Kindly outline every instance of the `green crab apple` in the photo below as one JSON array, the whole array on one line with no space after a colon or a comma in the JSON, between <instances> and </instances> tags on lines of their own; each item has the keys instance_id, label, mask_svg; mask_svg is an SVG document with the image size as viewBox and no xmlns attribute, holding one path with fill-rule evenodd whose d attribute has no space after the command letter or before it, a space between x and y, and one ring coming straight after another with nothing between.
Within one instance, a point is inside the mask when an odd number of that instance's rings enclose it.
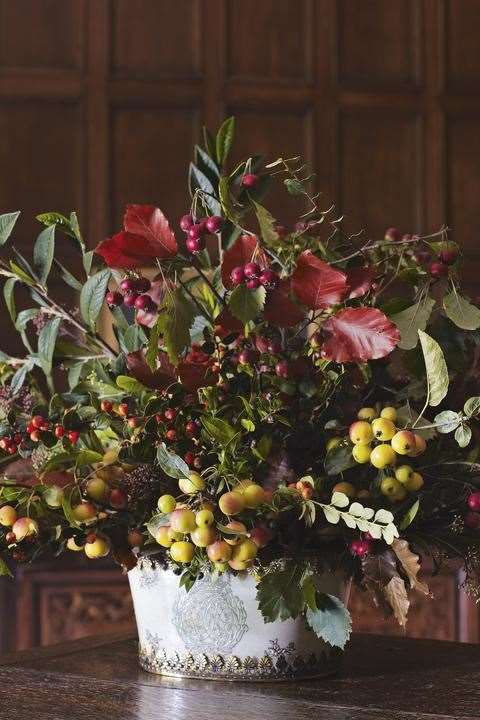
<instances>
[{"instance_id":1,"label":"green crab apple","mask_svg":"<svg viewBox=\"0 0 480 720\"><path fill-rule=\"evenodd\" d=\"M160 497L158 501L158 508L161 512L166 514L170 513L174 511L176 507L176 499L172 495L166 494Z\"/></svg>"},{"instance_id":2,"label":"green crab apple","mask_svg":"<svg viewBox=\"0 0 480 720\"><path fill-rule=\"evenodd\" d=\"M192 495L202 491L205 489L205 482L201 475L195 471L191 471L187 478L181 478L178 483L180 490L184 493L188 495Z\"/></svg>"},{"instance_id":3,"label":"green crab apple","mask_svg":"<svg viewBox=\"0 0 480 720\"><path fill-rule=\"evenodd\" d=\"M87 522L93 519L97 515L97 511L96 507L92 504L88 502L82 502L72 508L72 514L75 519L79 522Z\"/></svg>"},{"instance_id":4,"label":"green crab apple","mask_svg":"<svg viewBox=\"0 0 480 720\"><path fill-rule=\"evenodd\" d=\"M105 480L97 476L93 476L87 483L86 488L86 492L89 497L93 500L97 502L104 502L107 497L109 488Z\"/></svg>"}]
</instances>

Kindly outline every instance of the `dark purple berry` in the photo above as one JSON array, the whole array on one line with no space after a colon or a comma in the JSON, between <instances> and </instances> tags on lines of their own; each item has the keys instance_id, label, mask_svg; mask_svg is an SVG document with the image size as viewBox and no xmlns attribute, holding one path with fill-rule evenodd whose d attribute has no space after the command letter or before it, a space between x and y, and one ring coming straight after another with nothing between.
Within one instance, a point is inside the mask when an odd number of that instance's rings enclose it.
<instances>
[{"instance_id":1,"label":"dark purple berry","mask_svg":"<svg viewBox=\"0 0 480 720\"><path fill-rule=\"evenodd\" d=\"M202 225L198 223L191 226L188 231L188 238L191 239L199 239L202 235L204 231Z\"/></svg>"},{"instance_id":2,"label":"dark purple berry","mask_svg":"<svg viewBox=\"0 0 480 720\"><path fill-rule=\"evenodd\" d=\"M202 251L205 246L202 236L197 237L188 237L186 241L186 246L187 250L191 253L196 253Z\"/></svg>"},{"instance_id":3,"label":"dark purple berry","mask_svg":"<svg viewBox=\"0 0 480 720\"><path fill-rule=\"evenodd\" d=\"M141 277L136 280L135 285L135 290L140 293L146 293L151 287L151 283L149 279L144 277Z\"/></svg>"},{"instance_id":4,"label":"dark purple berry","mask_svg":"<svg viewBox=\"0 0 480 720\"><path fill-rule=\"evenodd\" d=\"M152 300L149 295L144 294L139 296L135 300L134 305L137 310L148 310L153 309L154 304Z\"/></svg>"},{"instance_id":5,"label":"dark purple berry","mask_svg":"<svg viewBox=\"0 0 480 720\"><path fill-rule=\"evenodd\" d=\"M136 301L139 296L138 293L132 292L128 292L124 297L124 301L123 299L124 304L128 307L134 307Z\"/></svg>"},{"instance_id":6,"label":"dark purple berry","mask_svg":"<svg viewBox=\"0 0 480 720\"><path fill-rule=\"evenodd\" d=\"M120 283L120 289L125 292L131 292L135 290L135 280L132 278L124 278Z\"/></svg>"}]
</instances>

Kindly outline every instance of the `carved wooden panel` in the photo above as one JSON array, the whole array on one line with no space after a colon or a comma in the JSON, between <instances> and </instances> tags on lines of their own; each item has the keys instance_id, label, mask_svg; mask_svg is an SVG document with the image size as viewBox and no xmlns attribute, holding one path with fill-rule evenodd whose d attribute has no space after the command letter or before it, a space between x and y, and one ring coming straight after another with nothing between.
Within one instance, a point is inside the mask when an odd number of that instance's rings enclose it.
<instances>
[{"instance_id":1,"label":"carved wooden panel","mask_svg":"<svg viewBox=\"0 0 480 720\"><path fill-rule=\"evenodd\" d=\"M445 56L445 70L447 86L454 90L468 89L478 95L480 71L480 55L478 42L480 23L480 4L475 0L445 0L445 16L444 20L446 49Z\"/></svg>"},{"instance_id":2,"label":"carved wooden panel","mask_svg":"<svg viewBox=\"0 0 480 720\"><path fill-rule=\"evenodd\" d=\"M201 24L201 0L175 0L175 2L160 2L156 0L115 0L112 5L112 62L114 72L132 75L156 77L164 75L176 77L189 77L199 73L201 61L200 44L203 28Z\"/></svg>"},{"instance_id":3,"label":"carved wooden panel","mask_svg":"<svg viewBox=\"0 0 480 720\"><path fill-rule=\"evenodd\" d=\"M353 233L365 228L368 236L382 237L386 227L397 226L406 232L417 232L421 230L422 220L422 161L419 119L413 114L383 111L361 111L344 113L340 122L340 184L339 193L342 209L346 216L346 227Z\"/></svg>"},{"instance_id":4,"label":"carved wooden panel","mask_svg":"<svg viewBox=\"0 0 480 720\"><path fill-rule=\"evenodd\" d=\"M192 158L192 145L198 138L198 128L197 113L193 107L184 108L152 107L115 108L112 123L112 163L111 168L112 208L111 227L119 226L126 203L151 203L158 204L173 222L187 211L186 180L189 162Z\"/></svg>"},{"instance_id":5,"label":"carved wooden panel","mask_svg":"<svg viewBox=\"0 0 480 720\"><path fill-rule=\"evenodd\" d=\"M13 0L0 0L0 68L47 68L64 69L79 68L83 63L85 0L41 0Z\"/></svg>"},{"instance_id":6,"label":"carved wooden panel","mask_svg":"<svg viewBox=\"0 0 480 720\"><path fill-rule=\"evenodd\" d=\"M294 81L309 81L312 76L313 52L313 3L308 0L243 0L226 0L227 48L227 75L239 79L256 82L260 80L272 83L283 83Z\"/></svg>"},{"instance_id":7,"label":"carved wooden panel","mask_svg":"<svg viewBox=\"0 0 480 720\"><path fill-rule=\"evenodd\" d=\"M396 0L392 3L387 0L341 0L337 3L338 13L338 58L340 82L351 84L366 84L370 86L387 85L393 87L404 85L416 85L420 78L421 42L420 29L421 3L416 0Z\"/></svg>"}]
</instances>

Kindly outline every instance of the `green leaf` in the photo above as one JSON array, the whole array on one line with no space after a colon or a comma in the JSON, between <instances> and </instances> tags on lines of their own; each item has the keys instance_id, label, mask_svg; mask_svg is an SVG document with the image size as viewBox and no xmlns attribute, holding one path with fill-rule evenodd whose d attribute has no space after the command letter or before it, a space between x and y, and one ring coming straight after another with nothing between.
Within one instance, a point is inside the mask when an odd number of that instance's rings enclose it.
<instances>
[{"instance_id":1,"label":"green leaf","mask_svg":"<svg viewBox=\"0 0 480 720\"><path fill-rule=\"evenodd\" d=\"M462 416L458 413L450 410L446 410L439 413L435 416L434 421L437 426L437 431L442 434L447 434L454 431L460 424L462 420Z\"/></svg>"},{"instance_id":2,"label":"green leaf","mask_svg":"<svg viewBox=\"0 0 480 720\"><path fill-rule=\"evenodd\" d=\"M467 416L470 417L478 415L480 412L480 396L473 396L466 401L464 405L464 411Z\"/></svg>"},{"instance_id":3,"label":"green leaf","mask_svg":"<svg viewBox=\"0 0 480 720\"><path fill-rule=\"evenodd\" d=\"M233 142L235 130L235 119L233 116L226 119L221 126L216 137L216 155L218 164L222 166L225 162L230 151Z\"/></svg>"},{"instance_id":4,"label":"green leaf","mask_svg":"<svg viewBox=\"0 0 480 720\"><path fill-rule=\"evenodd\" d=\"M75 238L74 233L69 220L66 216L60 213L56 212L46 212L48 213L43 213L36 216L36 220L48 227L57 225L61 226L65 234Z\"/></svg>"},{"instance_id":5,"label":"green leaf","mask_svg":"<svg viewBox=\"0 0 480 720\"><path fill-rule=\"evenodd\" d=\"M249 290L245 284L239 284L232 292L228 301L228 306L232 314L244 324L254 320L263 309L265 302L266 292L264 287L260 287L255 290Z\"/></svg>"},{"instance_id":6,"label":"green leaf","mask_svg":"<svg viewBox=\"0 0 480 720\"><path fill-rule=\"evenodd\" d=\"M289 194L296 196L305 194L305 191L303 185L300 181L293 178L288 178L284 180L284 184Z\"/></svg>"},{"instance_id":7,"label":"green leaf","mask_svg":"<svg viewBox=\"0 0 480 720\"><path fill-rule=\"evenodd\" d=\"M295 561L289 561L284 569L267 572L260 580L256 586L257 592L256 596L259 609L266 623L298 617L303 610L305 602L302 590L302 586L305 573L304 566Z\"/></svg>"},{"instance_id":8,"label":"green leaf","mask_svg":"<svg viewBox=\"0 0 480 720\"><path fill-rule=\"evenodd\" d=\"M165 444L161 443L157 450L157 461L163 471L170 477L177 479L185 478L189 476L190 469L183 459L177 455L168 451Z\"/></svg>"},{"instance_id":9,"label":"green leaf","mask_svg":"<svg viewBox=\"0 0 480 720\"><path fill-rule=\"evenodd\" d=\"M253 421L250 420L246 418L242 418L244 419L241 419L241 425L249 432L254 432L256 427Z\"/></svg>"},{"instance_id":10,"label":"green leaf","mask_svg":"<svg viewBox=\"0 0 480 720\"><path fill-rule=\"evenodd\" d=\"M81 314L84 320L89 326L94 327L96 321L99 315L103 305L111 273L110 269L103 269L89 278L84 285L80 294L80 308Z\"/></svg>"},{"instance_id":11,"label":"green leaf","mask_svg":"<svg viewBox=\"0 0 480 720\"><path fill-rule=\"evenodd\" d=\"M35 280L23 269L19 265L12 261L9 262L10 269L17 277L21 281L27 285L31 287L35 285Z\"/></svg>"},{"instance_id":12,"label":"green leaf","mask_svg":"<svg viewBox=\"0 0 480 720\"><path fill-rule=\"evenodd\" d=\"M277 243L279 236L275 228L276 220L266 208L258 203L252 200L255 210L262 237L267 245L274 245Z\"/></svg>"},{"instance_id":13,"label":"green leaf","mask_svg":"<svg viewBox=\"0 0 480 720\"><path fill-rule=\"evenodd\" d=\"M442 350L436 341L426 333L421 330L418 331L425 363L429 405L434 407L440 404L448 392L449 382L448 370Z\"/></svg>"},{"instance_id":14,"label":"green leaf","mask_svg":"<svg viewBox=\"0 0 480 720\"><path fill-rule=\"evenodd\" d=\"M189 170L189 180L192 196L197 188L203 191L202 201L213 214L217 215L221 213L221 204L216 198L216 190L208 177L198 168L191 162Z\"/></svg>"},{"instance_id":15,"label":"green leaf","mask_svg":"<svg viewBox=\"0 0 480 720\"><path fill-rule=\"evenodd\" d=\"M195 310L192 302L185 297L181 288L177 288L173 293L168 294L162 313L158 319L159 331L163 334L163 338L170 361L174 364L177 364L180 354L189 347L191 342L190 329L192 327L195 315Z\"/></svg>"},{"instance_id":16,"label":"green leaf","mask_svg":"<svg viewBox=\"0 0 480 720\"><path fill-rule=\"evenodd\" d=\"M235 225L239 224L241 217L241 213L235 205L235 202L230 192L229 179L228 177L221 177L219 183L219 189L218 187L219 196L223 213L228 220Z\"/></svg>"},{"instance_id":17,"label":"green leaf","mask_svg":"<svg viewBox=\"0 0 480 720\"><path fill-rule=\"evenodd\" d=\"M18 218L20 214L20 211L16 211L18 212L8 213L0 215L0 246L5 244L12 232Z\"/></svg>"},{"instance_id":18,"label":"green leaf","mask_svg":"<svg viewBox=\"0 0 480 720\"><path fill-rule=\"evenodd\" d=\"M42 285L45 285L50 271L54 255L55 243L55 226L54 225L44 229L39 235L35 243L33 251L33 259L35 268L38 274L39 280Z\"/></svg>"},{"instance_id":19,"label":"green leaf","mask_svg":"<svg viewBox=\"0 0 480 720\"><path fill-rule=\"evenodd\" d=\"M40 332L38 338L38 355L41 366L45 374L48 375L51 373L54 350L59 328L61 322L61 318L54 318L45 325Z\"/></svg>"},{"instance_id":20,"label":"green leaf","mask_svg":"<svg viewBox=\"0 0 480 720\"><path fill-rule=\"evenodd\" d=\"M425 330L432 312L435 302L432 298L428 297L423 300L413 305L394 315L390 319L398 328L401 334L399 345L400 349L409 350L415 348L418 342L418 330Z\"/></svg>"},{"instance_id":21,"label":"green leaf","mask_svg":"<svg viewBox=\"0 0 480 720\"><path fill-rule=\"evenodd\" d=\"M66 268L56 259L54 257L54 263L56 267L59 271L62 278L65 283L72 288L77 291L81 291L83 286L71 272Z\"/></svg>"},{"instance_id":22,"label":"green leaf","mask_svg":"<svg viewBox=\"0 0 480 720\"><path fill-rule=\"evenodd\" d=\"M6 576L13 577L13 576L10 570L4 560L0 557L0 576Z\"/></svg>"},{"instance_id":23,"label":"green leaf","mask_svg":"<svg viewBox=\"0 0 480 720\"><path fill-rule=\"evenodd\" d=\"M404 530L411 525L417 514L420 506L420 502L418 498L413 505L409 509L405 514L401 520L398 526L398 530Z\"/></svg>"},{"instance_id":24,"label":"green leaf","mask_svg":"<svg viewBox=\"0 0 480 720\"><path fill-rule=\"evenodd\" d=\"M134 352L142 348L147 340L144 329L139 325L135 324L128 327L123 333L123 342L125 353Z\"/></svg>"},{"instance_id":25,"label":"green leaf","mask_svg":"<svg viewBox=\"0 0 480 720\"><path fill-rule=\"evenodd\" d=\"M207 416L201 418L201 422L208 434L221 444L225 445L233 440L233 438L237 435L237 431L227 422L219 418L212 418Z\"/></svg>"},{"instance_id":26,"label":"green leaf","mask_svg":"<svg viewBox=\"0 0 480 720\"><path fill-rule=\"evenodd\" d=\"M77 467L83 467L81 466L91 465L102 461L103 455L100 453L93 450L87 449L83 449L77 454L75 463Z\"/></svg>"},{"instance_id":27,"label":"green leaf","mask_svg":"<svg viewBox=\"0 0 480 720\"><path fill-rule=\"evenodd\" d=\"M454 291L444 297L443 302L443 307L448 318L458 327L465 330L475 330L480 328L480 309L478 308Z\"/></svg>"},{"instance_id":28,"label":"green leaf","mask_svg":"<svg viewBox=\"0 0 480 720\"><path fill-rule=\"evenodd\" d=\"M10 388L13 395L15 395L23 386L27 376L28 372L32 370L33 364L25 363L15 372L11 379L10 384Z\"/></svg>"},{"instance_id":29,"label":"green leaf","mask_svg":"<svg viewBox=\"0 0 480 720\"><path fill-rule=\"evenodd\" d=\"M12 321L14 324L17 316L14 295L14 288L18 278L9 277L6 281L4 285L3 292L6 305Z\"/></svg>"},{"instance_id":30,"label":"green leaf","mask_svg":"<svg viewBox=\"0 0 480 720\"><path fill-rule=\"evenodd\" d=\"M317 610L313 610L309 607L306 613L307 622L316 634L327 643L335 647L344 648L351 634L352 624L351 617L347 609L339 599L333 595L320 593L316 597Z\"/></svg>"},{"instance_id":31,"label":"green leaf","mask_svg":"<svg viewBox=\"0 0 480 720\"><path fill-rule=\"evenodd\" d=\"M147 349L145 354L145 358L148 365L153 372L156 368L157 361L158 355L158 346L161 333L161 323L158 317L154 325L151 329Z\"/></svg>"},{"instance_id":32,"label":"green leaf","mask_svg":"<svg viewBox=\"0 0 480 720\"><path fill-rule=\"evenodd\" d=\"M116 382L117 386L129 394L140 395L148 389L144 385L134 378L129 376L121 375L116 378Z\"/></svg>"},{"instance_id":33,"label":"green leaf","mask_svg":"<svg viewBox=\"0 0 480 720\"><path fill-rule=\"evenodd\" d=\"M349 468L355 466L355 461L352 455L352 449L350 445L339 445L328 452L325 459L325 468L327 475L337 475L343 472Z\"/></svg>"},{"instance_id":34,"label":"green leaf","mask_svg":"<svg viewBox=\"0 0 480 720\"><path fill-rule=\"evenodd\" d=\"M471 440L472 436L472 431L467 423L462 423L457 429L454 436L456 441L461 448L467 447Z\"/></svg>"},{"instance_id":35,"label":"green leaf","mask_svg":"<svg viewBox=\"0 0 480 720\"><path fill-rule=\"evenodd\" d=\"M39 310L35 308L29 308L31 309L26 309L19 312L15 322L15 327L19 332L24 331L28 323L39 314Z\"/></svg>"},{"instance_id":36,"label":"green leaf","mask_svg":"<svg viewBox=\"0 0 480 720\"><path fill-rule=\"evenodd\" d=\"M168 514L162 513L158 513L152 517L146 525L148 532L155 538L160 528L164 526L169 525L170 520Z\"/></svg>"}]
</instances>

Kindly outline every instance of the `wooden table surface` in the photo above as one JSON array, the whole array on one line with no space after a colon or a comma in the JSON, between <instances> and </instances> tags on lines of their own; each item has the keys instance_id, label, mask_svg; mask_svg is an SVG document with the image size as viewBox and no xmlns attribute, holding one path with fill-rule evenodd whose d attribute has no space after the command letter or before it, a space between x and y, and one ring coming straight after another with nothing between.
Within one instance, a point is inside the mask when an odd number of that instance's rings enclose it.
<instances>
[{"instance_id":1,"label":"wooden table surface","mask_svg":"<svg viewBox=\"0 0 480 720\"><path fill-rule=\"evenodd\" d=\"M146 673L137 666L135 637L122 635L88 639L42 649L21 652L0 658L0 719L27 718L34 720L185 720L416 720L480 719L480 646L433 641L392 638L368 635L355 635L349 647L342 672L339 676L322 680L279 683L235 683L164 678Z\"/></svg>"}]
</instances>

